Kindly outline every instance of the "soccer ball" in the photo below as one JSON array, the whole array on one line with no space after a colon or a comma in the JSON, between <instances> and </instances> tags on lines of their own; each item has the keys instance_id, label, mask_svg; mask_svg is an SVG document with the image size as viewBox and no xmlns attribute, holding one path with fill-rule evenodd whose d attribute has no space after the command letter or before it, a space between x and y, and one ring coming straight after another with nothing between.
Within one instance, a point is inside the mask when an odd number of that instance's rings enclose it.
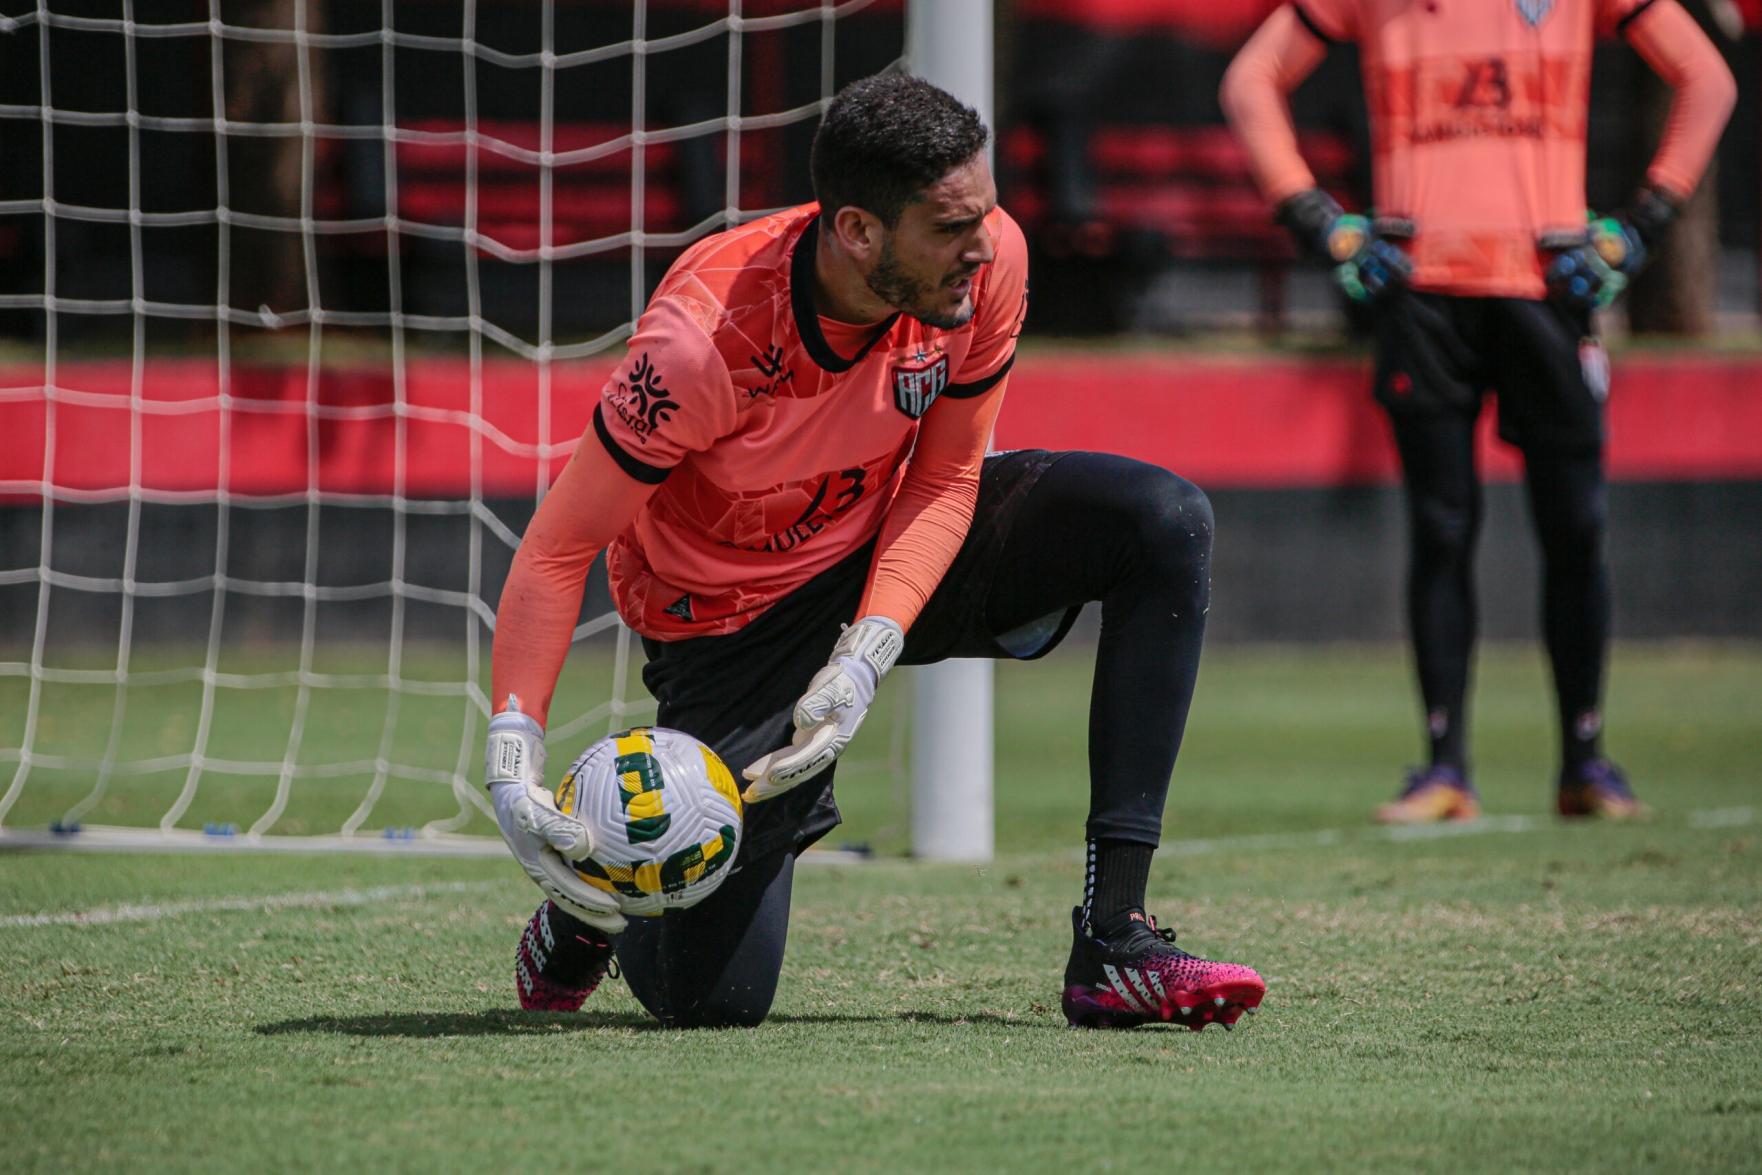
<instances>
[{"instance_id":1,"label":"soccer ball","mask_svg":"<svg viewBox=\"0 0 1762 1175\"><path fill-rule=\"evenodd\" d=\"M681 731L657 727L639 727L606 737L589 747L563 776L556 793L557 808L586 824L593 847L591 856L571 862L585 882L616 897L625 915L654 916L695 905L714 892L726 877L740 845L743 813L742 799L728 768L708 746Z\"/></svg>"}]
</instances>

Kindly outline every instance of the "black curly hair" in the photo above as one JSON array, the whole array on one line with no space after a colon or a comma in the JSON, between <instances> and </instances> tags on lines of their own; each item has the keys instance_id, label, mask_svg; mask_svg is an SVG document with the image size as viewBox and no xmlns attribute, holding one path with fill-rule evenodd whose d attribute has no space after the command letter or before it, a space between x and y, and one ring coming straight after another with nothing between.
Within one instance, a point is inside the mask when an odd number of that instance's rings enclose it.
<instances>
[{"instance_id":1,"label":"black curly hair","mask_svg":"<svg viewBox=\"0 0 1762 1175\"><path fill-rule=\"evenodd\" d=\"M988 131L977 112L933 84L904 74L886 73L855 81L838 92L822 119L813 142L811 168L814 191L824 216L831 217L840 207L855 206L875 214L890 229L896 226L904 209L942 176L973 159L987 144Z\"/></svg>"}]
</instances>

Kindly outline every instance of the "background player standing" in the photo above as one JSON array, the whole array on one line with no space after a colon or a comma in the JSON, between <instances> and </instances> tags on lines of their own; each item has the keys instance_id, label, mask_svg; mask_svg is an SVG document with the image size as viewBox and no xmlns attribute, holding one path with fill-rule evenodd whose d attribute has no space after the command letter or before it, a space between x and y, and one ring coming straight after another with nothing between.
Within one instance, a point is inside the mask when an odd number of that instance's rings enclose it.
<instances>
[{"instance_id":1,"label":"background player standing","mask_svg":"<svg viewBox=\"0 0 1762 1175\"><path fill-rule=\"evenodd\" d=\"M1603 404L1609 371L1591 319L1642 265L1707 166L1736 95L1729 69L1693 20L1674 0L1295 0L1271 15L1229 68L1221 93L1225 112L1247 147L1259 182L1303 247L1332 261L1349 295L1376 302L1376 396L1389 413L1402 466L1410 519L1409 619L1430 746L1430 764L1411 773L1399 798L1377 812L1386 823L1471 819L1480 811L1468 772L1465 701L1475 626L1472 554L1482 510L1472 440L1484 390L1497 393L1500 436L1523 452L1531 514L1541 549L1543 627L1557 695L1562 754L1556 803L1562 816L1632 817L1642 812L1621 772L1601 754L1601 696L1611 617L1606 561ZM1584 202L1587 107L1594 37L1622 33L1675 92L1669 122L1644 184L1620 215L1587 225ZM1320 188L1298 153L1287 97L1338 40L1360 47L1373 144L1374 220L1349 216Z\"/></svg>"},{"instance_id":2,"label":"background player standing","mask_svg":"<svg viewBox=\"0 0 1762 1175\"><path fill-rule=\"evenodd\" d=\"M1123 1027L1154 1020L1231 1024L1265 992L1253 969L1190 957L1144 911L1149 866L1197 672L1209 595L1210 505L1195 486L1157 467L1103 454L1021 451L985 457L1026 309L1026 250L1019 228L997 205L977 114L919 79L882 75L845 88L826 111L812 150L816 204L783 211L698 243L675 264L651 301L579 447L525 533L498 606L488 780L504 836L549 897L522 936L515 975L524 1008L575 1010L616 958L636 998L665 1024L754 1025L768 1014L782 963L795 857L838 823L832 768L891 666L958 656L1037 658L1063 638L1083 602L1103 604L1090 723L1089 868L1064 984L1063 1007L1072 1023ZM697 735L751 782L743 847L730 878L699 906L625 924L612 900L562 863L585 845L581 828L556 809L543 785L543 724L575 624L589 564L603 548L619 613L645 640L644 681L659 702L658 723Z\"/></svg>"}]
</instances>

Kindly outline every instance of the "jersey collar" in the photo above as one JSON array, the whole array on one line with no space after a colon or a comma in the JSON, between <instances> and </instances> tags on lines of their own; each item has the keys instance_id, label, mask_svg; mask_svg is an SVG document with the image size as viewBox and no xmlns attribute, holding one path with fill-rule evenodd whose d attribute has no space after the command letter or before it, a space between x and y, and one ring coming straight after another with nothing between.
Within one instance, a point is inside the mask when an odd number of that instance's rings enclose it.
<instances>
[{"instance_id":1,"label":"jersey collar","mask_svg":"<svg viewBox=\"0 0 1762 1175\"><path fill-rule=\"evenodd\" d=\"M798 238L792 260L790 277L792 310L798 332L806 350L817 366L831 373L841 373L849 370L863 360L872 348L888 334L899 317L897 311L877 326L876 331L854 357L846 358L836 353L825 338L813 300L814 264L817 241L818 215L812 217Z\"/></svg>"}]
</instances>

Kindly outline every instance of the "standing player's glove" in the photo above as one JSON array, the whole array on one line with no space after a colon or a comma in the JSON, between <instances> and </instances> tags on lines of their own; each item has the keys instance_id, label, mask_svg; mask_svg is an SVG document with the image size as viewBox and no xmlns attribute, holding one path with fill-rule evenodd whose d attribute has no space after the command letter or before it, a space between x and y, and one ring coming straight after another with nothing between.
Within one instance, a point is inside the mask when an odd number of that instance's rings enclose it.
<instances>
[{"instance_id":1,"label":"standing player's glove","mask_svg":"<svg viewBox=\"0 0 1762 1175\"><path fill-rule=\"evenodd\" d=\"M1629 209L1615 216L1599 218L1592 215L1586 230L1542 235L1541 248L1554 255L1544 275L1550 297L1562 305L1586 311L1607 307L1623 292L1632 277L1640 271L1679 210L1673 199L1656 188L1641 188Z\"/></svg>"},{"instance_id":2,"label":"standing player's glove","mask_svg":"<svg viewBox=\"0 0 1762 1175\"><path fill-rule=\"evenodd\" d=\"M520 711L517 699L510 696L507 709L491 718L488 729L485 777L503 838L528 875L551 900L576 917L610 935L624 930L625 921L614 898L582 881L568 862L592 852L587 826L560 811L542 782L545 760L544 731L534 719Z\"/></svg>"},{"instance_id":3,"label":"standing player's glove","mask_svg":"<svg viewBox=\"0 0 1762 1175\"><path fill-rule=\"evenodd\" d=\"M1412 262L1397 240L1412 235L1412 227L1402 222L1373 222L1360 215L1345 213L1337 202L1322 189L1312 188L1286 199L1277 209L1276 219L1290 231L1302 249L1333 263L1336 281L1353 301L1369 302L1406 283L1412 272Z\"/></svg>"},{"instance_id":4,"label":"standing player's glove","mask_svg":"<svg viewBox=\"0 0 1762 1175\"><path fill-rule=\"evenodd\" d=\"M903 631L897 623L885 617L869 616L845 628L827 664L810 681L808 690L796 704L793 718L796 729L790 746L761 757L742 772L750 783L742 797L750 804L784 793L829 767L841 754L859 728L881 680L897 660L904 646Z\"/></svg>"}]
</instances>

